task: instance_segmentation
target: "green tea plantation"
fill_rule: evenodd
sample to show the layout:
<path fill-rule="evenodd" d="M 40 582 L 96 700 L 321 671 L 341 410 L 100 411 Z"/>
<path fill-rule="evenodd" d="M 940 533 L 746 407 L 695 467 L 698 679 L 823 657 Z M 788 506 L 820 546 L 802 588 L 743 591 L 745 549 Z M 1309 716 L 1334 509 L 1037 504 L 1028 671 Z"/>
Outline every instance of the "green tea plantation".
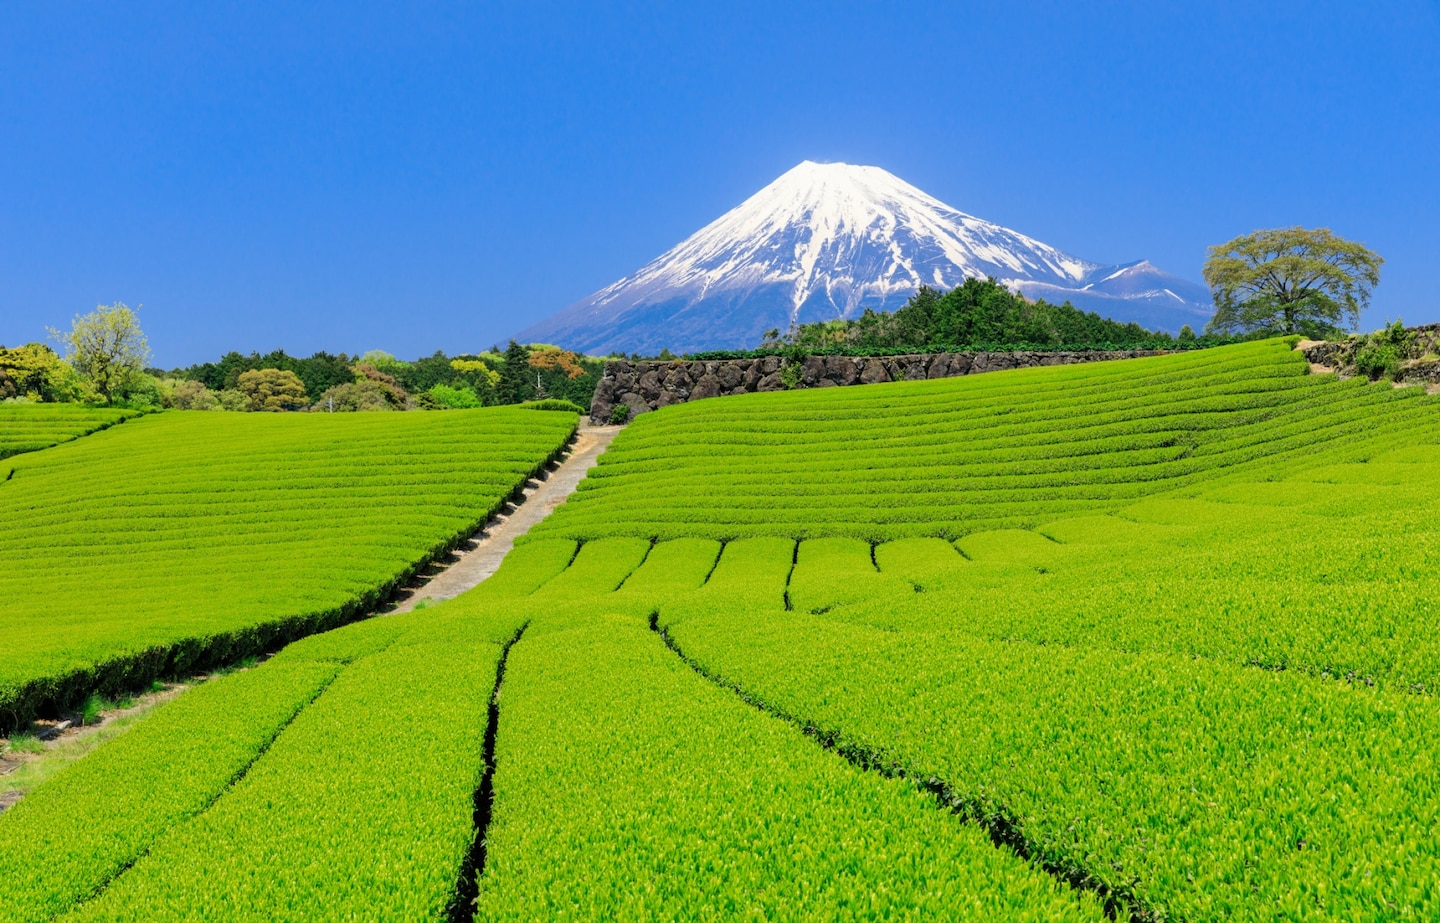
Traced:
<path fill-rule="evenodd" d="M 1440 396 L 1315 373 L 1287 341 L 1273 340 L 1151 358 L 927 381 L 707 399 L 642 415 L 621 432 L 572 497 L 519 542 L 496 575 L 455 600 L 402 615 L 370 618 L 294 640 L 261 665 L 196 687 L 56 774 L 0 816 L 0 920 L 534 920 L 1435 921 L 1440 912 Z M 10 461 L 18 473 L 0 489 L 6 689 L 302 615 L 325 621 L 469 527 L 570 436 L 574 414 L 423 414 L 417 424 L 226 416 L 223 425 L 165 413 Z"/>
<path fill-rule="evenodd" d="M 498 408 L 479 411 L 426 414 L 212 414 L 175 412 L 148 416 L 66 444 L 4 460 L 8 478 L 0 484 L 0 587 L 4 644 L 0 649 L 0 725 L 9 725 L 98 691 L 107 694 L 141 686 L 152 678 L 232 660 L 349 620 L 366 611 L 421 567 L 469 535 L 561 451 L 576 426 L 575 413 Z"/>

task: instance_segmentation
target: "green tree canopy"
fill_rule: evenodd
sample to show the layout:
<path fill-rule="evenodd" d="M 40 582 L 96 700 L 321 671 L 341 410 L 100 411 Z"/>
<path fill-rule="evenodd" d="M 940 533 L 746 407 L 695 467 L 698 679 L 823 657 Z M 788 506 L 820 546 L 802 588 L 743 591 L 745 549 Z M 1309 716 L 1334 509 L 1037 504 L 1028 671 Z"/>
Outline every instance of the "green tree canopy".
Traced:
<path fill-rule="evenodd" d="M 248 397 L 250 411 L 275 411 L 296 410 L 304 407 L 309 403 L 304 384 L 296 374 L 288 370 L 265 369 L 242 372 L 238 377 L 239 390 Z"/>
<path fill-rule="evenodd" d="M 1213 294 L 1217 310 L 1206 332 L 1300 334 L 1322 337 L 1358 327 L 1360 311 L 1368 305 L 1371 292 L 1378 283 L 1382 258 L 1362 245 L 1339 237 L 1328 229 L 1309 230 L 1299 227 L 1255 231 L 1209 249 L 1203 275 Z"/>
<path fill-rule="evenodd" d="M 109 306 L 100 306 L 93 312 L 75 317 L 70 331 L 62 332 L 50 327 L 50 335 L 66 347 L 68 360 L 75 370 L 93 386 L 97 393 L 108 405 L 134 376 L 142 374 L 150 356 L 147 340 L 141 331 L 136 313 L 122 303 L 117 302 Z"/>
<path fill-rule="evenodd" d="M 0 346 L 0 399 L 21 398 L 43 402 L 64 402 L 82 399 L 85 390 L 73 369 L 49 346 L 39 343 L 32 343 L 10 349 Z"/>
<path fill-rule="evenodd" d="M 509 343 L 504 355 L 504 361 L 500 371 L 500 379 L 496 387 L 497 398 L 501 404 L 517 404 L 526 398 L 527 374 L 529 350 L 512 339 Z"/>

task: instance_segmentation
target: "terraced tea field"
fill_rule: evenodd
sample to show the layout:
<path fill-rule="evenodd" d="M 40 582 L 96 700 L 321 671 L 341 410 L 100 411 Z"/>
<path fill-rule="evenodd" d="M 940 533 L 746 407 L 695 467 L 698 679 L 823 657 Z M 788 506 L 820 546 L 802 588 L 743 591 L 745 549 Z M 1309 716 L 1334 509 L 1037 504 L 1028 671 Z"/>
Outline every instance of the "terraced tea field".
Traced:
<path fill-rule="evenodd" d="M 517 547 L 495 578 L 456 600 L 402 616 L 363 622 L 294 643 L 266 664 L 191 692 L 57 776 L 0 817 L 0 916 L 7 919 L 960 920 L 1432 920 L 1440 918 L 1440 726 L 1435 611 L 1440 582 L 1440 398 L 1314 374 L 1283 342 L 1269 342 L 1128 362 L 697 402 L 642 416 L 620 435 L 577 493 Z"/>
<path fill-rule="evenodd" d="M 141 414 L 136 411 L 68 404 L 0 404 L 0 459 L 27 452 L 43 449 L 105 428 Z"/>
<path fill-rule="evenodd" d="M 577 425 L 574 413 L 498 408 L 484 411 L 409 415 L 225 415 L 175 412 L 149 416 L 64 445 L 7 459 L 10 480 L 0 483 L 0 632 L 0 724 L 12 724 L 42 710 L 74 702 L 95 689 L 107 694 L 148 683 L 151 678 L 235 659 L 353 618 L 480 525 L 561 449 Z"/>

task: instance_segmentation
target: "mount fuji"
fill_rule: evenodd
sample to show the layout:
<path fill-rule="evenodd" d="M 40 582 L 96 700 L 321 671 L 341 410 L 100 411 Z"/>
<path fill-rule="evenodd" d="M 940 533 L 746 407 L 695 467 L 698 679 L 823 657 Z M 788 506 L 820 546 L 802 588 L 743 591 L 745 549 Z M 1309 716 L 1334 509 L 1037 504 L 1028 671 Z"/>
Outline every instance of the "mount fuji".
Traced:
<path fill-rule="evenodd" d="M 866 309 L 893 310 L 903 305 L 921 284 L 948 290 L 970 277 L 991 277 L 1031 299 L 1063 302 L 1116 320 L 1176 332 L 1186 323 L 1198 330 L 1214 312 L 1206 288 L 1165 273 L 1146 261 L 1107 266 L 1077 258 L 1019 233 L 956 210 L 879 167 L 805 161 L 641 269 L 517 334 L 521 342 L 547 342 L 592 354 L 753 348 L 767 329 L 858 315 Z"/>

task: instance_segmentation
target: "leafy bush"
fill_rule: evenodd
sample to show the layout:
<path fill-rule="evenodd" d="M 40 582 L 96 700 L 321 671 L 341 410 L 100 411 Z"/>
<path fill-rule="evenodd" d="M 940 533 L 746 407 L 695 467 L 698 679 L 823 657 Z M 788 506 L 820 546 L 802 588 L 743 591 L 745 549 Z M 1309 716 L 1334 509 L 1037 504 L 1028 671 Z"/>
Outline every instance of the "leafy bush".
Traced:
<path fill-rule="evenodd" d="M 482 401 L 473 389 L 468 386 L 463 385 L 456 387 L 443 384 L 438 384 L 430 388 L 427 393 L 445 408 L 456 409 L 468 409 L 482 406 Z"/>
<path fill-rule="evenodd" d="M 627 404 L 622 403 L 614 406 L 610 415 L 608 422 L 611 425 L 623 425 L 627 423 L 631 417 L 632 411 L 631 407 Z"/>
<path fill-rule="evenodd" d="M 550 398 L 525 402 L 519 406 L 534 410 L 559 411 L 568 411 L 576 413 L 583 413 L 584 409 L 573 402 L 567 400 L 555 398 Z"/>
<path fill-rule="evenodd" d="M 404 408 L 396 406 L 396 393 L 394 388 L 387 386 L 383 383 L 366 379 L 339 385 L 326 391 L 310 409 L 314 411 L 357 412 L 392 411 Z"/>
<path fill-rule="evenodd" d="M 1357 372 L 1373 380 L 1384 378 L 1394 381 L 1400 377 L 1404 365 L 1412 356 L 1415 344 L 1415 336 L 1403 326 L 1403 321 L 1397 321 L 1381 330 L 1360 338 L 1356 345 L 1353 361 Z"/>
<path fill-rule="evenodd" d="M 176 409 L 204 411 L 221 409 L 220 401 L 212 391 L 201 382 L 190 380 L 177 382 L 170 394 L 168 405 Z"/>

